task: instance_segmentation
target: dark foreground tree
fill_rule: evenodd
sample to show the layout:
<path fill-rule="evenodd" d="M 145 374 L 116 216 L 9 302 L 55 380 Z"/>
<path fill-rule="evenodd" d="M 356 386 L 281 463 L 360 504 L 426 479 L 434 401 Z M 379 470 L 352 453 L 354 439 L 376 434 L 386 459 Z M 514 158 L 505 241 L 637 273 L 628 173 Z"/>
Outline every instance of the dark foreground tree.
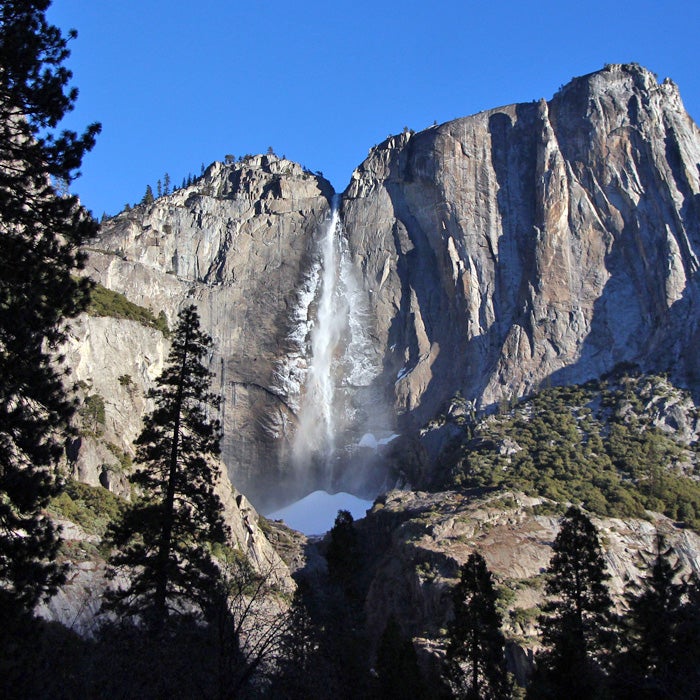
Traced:
<path fill-rule="evenodd" d="M 626 596 L 629 608 L 625 620 L 625 637 L 626 649 L 617 659 L 615 671 L 615 696 L 621 698 L 629 698 L 690 697 L 697 694 L 698 686 L 690 693 L 688 683 L 700 660 L 697 649 L 700 628 L 691 633 L 693 617 L 697 622 L 697 612 L 692 613 L 692 587 L 680 578 L 680 565 L 671 547 L 667 546 L 662 535 L 657 534 L 654 557 L 639 585 L 632 585 Z"/>
<path fill-rule="evenodd" d="M 53 562 L 59 542 L 55 528 L 41 513 L 56 488 L 54 472 L 74 406 L 67 398 L 53 356 L 65 337 L 60 321 L 77 313 L 85 307 L 89 283 L 76 281 L 72 274 L 84 262 L 76 248 L 95 234 L 97 225 L 74 197 L 58 194 L 55 183 L 70 184 L 85 152 L 91 148 L 100 126 L 93 125 L 81 136 L 71 132 L 55 133 L 58 122 L 72 108 L 78 92 L 67 87 L 72 74 L 62 65 L 69 54 L 66 37 L 44 17 L 49 0 L 6 0 L 0 4 L 0 620 L 32 609 L 40 598 L 51 594 L 62 581 L 63 570 Z"/>
<path fill-rule="evenodd" d="M 330 539 L 326 553 L 329 575 L 332 581 L 340 586 L 351 603 L 357 602 L 360 595 L 358 578 L 361 567 L 360 563 L 361 553 L 358 541 L 358 537 L 352 514 L 346 510 L 339 510 L 330 533 Z"/>
<path fill-rule="evenodd" d="M 571 507 L 566 513 L 559 533 L 553 545 L 554 553 L 547 572 L 549 576 L 546 587 L 550 599 L 545 608 L 546 615 L 539 619 L 545 651 L 537 655 L 537 667 L 527 697 L 546 698 L 596 699 L 604 697 L 605 675 L 604 671 L 610 662 L 615 639 L 612 605 L 607 586 L 608 576 L 596 529 L 588 517 L 577 508 Z"/>
<path fill-rule="evenodd" d="M 412 640 L 404 635 L 396 619 L 392 613 L 387 621 L 384 631 L 379 641 L 375 668 L 377 676 L 377 697 L 383 700 L 402 700 L 407 697 L 416 700 L 421 700 L 427 697 L 427 691 L 421 675 L 415 650 Z"/>
<path fill-rule="evenodd" d="M 122 570 L 128 570 L 129 584 L 112 592 L 106 601 L 106 609 L 141 618 L 154 633 L 162 630 L 171 613 L 181 613 L 190 606 L 205 616 L 218 604 L 221 593 L 221 572 L 211 556 L 211 543 L 226 543 L 227 530 L 222 517 L 222 504 L 214 489 L 219 473 L 215 457 L 219 456 L 220 422 L 207 418 L 207 408 L 217 408 L 220 399 L 210 391 L 211 374 L 202 362 L 211 349 L 211 338 L 200 330 L 198 313 L 193 305 L 180 312 L 166 366 L 149 395 L 156 403 L 156 408 L 145 420 L 143 431 L 137 440 L 136 470 L 130 479 L 139 492 L 139 497 L 111 531 L 110 538 L 117 550 L 110 559 L 112 577 Z"/>
<path fill-rule="evenodd" d="M 333 697 L 342 698 L 368 697 L 370 690 L 368 686 L 369 645 L 366 633 L 364 603 L 366 596 L 366 587 L 364 551 L 352 514 L 346 510 L 339 510 L 331 530 L 326 555 L 328 566 L 328 587 L 323 613 L 318 619 L 322 632 L 320 645 L 328 663 L 326 670 L 336 683 Z"/>
<path fill-rule="evenodd" d="M 329 688 L 328 677 L 323 675 L 323 666 L 319 657 L 319 631 L 313 620 L 312 601 L 312 591 L 307 583 L 303 580 L 298 583 L 288 612 L 287 625 L 281 637 L 278 671 L 273 683 L 272 692 L 273 697 L 283 697 L 289 700 L 304 700 L 310 697 L 320 697 Z"/>
<path fill-rule="evenodd" d="M 496 607 L 497 595 L 490 572 L 483 557 L 474 551 L 460 570 L 460 579 L 452 592 L 454 619 L 449 631 L 449 643 L 447 651 L 445 676 L 454 697 L 503 699 L 507 692 L 507 677 L 504 651 L 505 641 L 501 631 L 501 616 Z"/>

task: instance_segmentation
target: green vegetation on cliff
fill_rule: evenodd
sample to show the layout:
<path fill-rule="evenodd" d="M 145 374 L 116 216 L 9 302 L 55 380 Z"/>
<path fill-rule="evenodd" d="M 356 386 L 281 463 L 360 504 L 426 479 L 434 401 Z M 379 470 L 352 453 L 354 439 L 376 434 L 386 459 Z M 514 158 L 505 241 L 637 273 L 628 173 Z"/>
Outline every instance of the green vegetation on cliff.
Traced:
<path fill-rule="evenodd" d="M 48 507 L 49 513 L 60 518 L 66 519 L 78 524 L 89 534 L 103 536 L 107 530 L 109 523 L 119 517 L 127 502 L 101 486 L 95 487 L 72 479 L 67 481 L 63 490 L 60 494 L 53 498 Z"/>
<path fill-rule="evenodd" d="M 674 406 L 684 406 L 695 413 L 693 403 L 661 377 L 624 377 L 617 382 L 548 388 L 511 409 L 475 422 L 464 421 L 460 437 L 441 456 L 443 479 L 441 486 L 478 487 L 505 487 L 563 502 L 581 504 L 588 510 L 602 515 L 643 517 L 645 510 L 657 511 L 700 530 L 700 484 L 697 479 L 695 444 L 680 441 L 663 416 Z"/>
<path fill-rule="evenodd" d="M 89 305 L 87 310 L 90 315 L 101 317 L 109 317 L 136 321 L 147 327 L 155 328 L 168 337 L 170 333 L 166 317 L 162 310 L 157 317 L 151 310 L 129 301 L 124 295 L 108 289 L 97 283 L 91 291 Z"/>

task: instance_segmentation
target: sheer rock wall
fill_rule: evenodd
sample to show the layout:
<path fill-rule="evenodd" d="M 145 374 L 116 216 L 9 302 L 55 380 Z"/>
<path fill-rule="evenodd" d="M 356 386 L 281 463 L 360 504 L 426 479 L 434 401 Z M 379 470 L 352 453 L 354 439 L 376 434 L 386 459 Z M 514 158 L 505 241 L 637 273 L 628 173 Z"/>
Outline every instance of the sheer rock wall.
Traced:
<path fill-rule="evenodd" d="M 314 242 L 321 223 L 328 215 L 333 188 L 295 163 L 269 155 L 248 158 L 237 164 L 214 163 L 196 184 L 123 213 L 103 224 L 101 234 L 91 247 L 86 273 L 108 288 L 123 294 L 132 302 L 165 314 L 172 328 L 179 310 L 186 302 L 198 305 L 202 326 L 214 339 L 214 352 L 209 364 L 215 376 L 213 386 L 222 394 L 223 456 L 236 486 L 259 502 L 261 495 L 280 479 L 296 418 L 288 403 L 298 384 L 289 386 L 280 380 L 279 367 L 290 353 L 301 374 L 305 368 L 289 336 L 300 291 L 315 251 Z M 113 379 L 133 365 L 137 358 L 162 357 L 168 352 L 155 330 L 153 344 L 142 338 L 143 332 L 135 322 L 90 318 L 78 324 L 84 342 L 71 360 L 81 379 L 103 374 L 108 363 L 116 369 L 108 374 L 111 388 L 104 386 L 109 424 L 120 426 L 125 449 L 129 449 L 141 416 Z M 135 393 L 144 394 L 156 374 L 141 367 L 134 370 Z M 103 354 L 93 352 L 88 328 L 104 321 Z"/>
<path fill-rule="evenodd" d="M 700 133 L 684 109 L 676 86 L 635 65 L 613 65 L 567 84 L 552 99 L 491 110 L 418 132 L 394 136 L 375 148 L 353 174 L 340 206 L 351 257 L 362 278 L 369 312 L 368 332 L 383 360 L 383 374 L 375 381 L 394 410 L 399 433 L 429 421 L 458 392 L 476 407 L 487 407 L 506 397 L 525 395 L 544 383 L 574 383 L 599 376 L 623 361 L 670 373 L 679 383 L 698 388 L 698 255 L 700 248 Z M 314 304 L 305 308 L 310 270 L 316 265 L 319 230 L 330 209 L 332 186 L 288 160 L 258 155 L 234 164 L 214 163 L 196 184 L 109 219 L 91 248 L 87 274 L 137 303 L 166 313 L 171 325 L 182 303 L 196 302 L 205 328 L 216 341 L 211 367 L 223 397 L 223 456 L 235 485 L 262 507 L 281 502 L 294 477 L 288 458 L 308 359 L 308 334 L 301 338 L 313 322 Z M 159 357 L 167 350 L 114 324 L 109 352 L 143 380 L 136 389 L 145 392 L 148 378 L 131 354 Z M 137 409 L 116 386 L 107 401 L 115 433 L 123 435 L 124 450 L 134 434 Z M 82 377 L 97 376 L 104 364 L 86 338 L 91 322 L 80 326 L 86 346 L 70 359 Z"/>
<path fill-rule="evenodd" d="M 646 368 L 669 370 L 685 384 L 697 382 L 697 275 L 700 244 L 700 139 L 697 127 L 684 110 L 677 88 L 669 79 L 659 85 L 654 75 L 636 65 L 616 65 L 572 81 L 550 100 L 508 106 L 436 126 L 414 135 L 405 133 L 376 146 L 355 173 L 344 197 L 343 219 L 355 260 L 362 269 L 373 312 L 374 333 L 386 349 L 387 382 L 395 380 L 394 400 L 397 411 L 423 423 L 457 390 L 478 406 L 489 406 L 504 396 L 523 396 L 544 382 L 569 383 L 600 376 L 620 362 L 635 362 Z"/>

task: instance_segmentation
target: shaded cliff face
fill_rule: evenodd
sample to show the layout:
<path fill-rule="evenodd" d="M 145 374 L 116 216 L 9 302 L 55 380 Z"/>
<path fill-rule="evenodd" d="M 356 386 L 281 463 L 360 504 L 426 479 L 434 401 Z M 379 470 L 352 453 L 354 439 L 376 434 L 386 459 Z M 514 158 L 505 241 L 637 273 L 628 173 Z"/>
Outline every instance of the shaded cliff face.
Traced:
<path fill-rule="evenodd" d="M 256 156 L 235 164 L 214 163 L 196 184 L 125 212 L 103 224 L 100 236 L 91 247 L 86 272 L 103 285 L 154 311 L 165 311 L 172 328 L 179 308 L 184 302 L 197 304 L 203 326 L 215 342 L 210 367 L 215 376 L 213 387 L 222 394 L 223 456 L 235 485 L 260 505 L 273 484 L 277 493 L 284 492 L 283 472 L 289 468 L 289 455 L 296 417 L 294 411 L 305 369 L 305 358 L 293 336 L 294 326 L 306 320 L 297 318 L 321 223 L 327 218 L 333 192 L 328 182 L 292 162 L 272 156 Z M 158 372 L 143 374 L 130 359 L 133 353 L 162 363 L 163 348 L 142 343 L 140 338 L 124 332 L 131 322 L 114 331 L 118 338 L 96 358 L 91 344 L 81 343 L 71 362 L 85 381 L 101 373 L 105 362 L 133 375 L 135 384 L 131 393 L 143 394 Z M 124 449 L 128 451 L 141 419 L 130 404 L 118 399 L 125 392 L 112 380 L 113 391 L 104 386 L 108 422 L 123 426 Z M 286 377 L 279 373 L 286 366 Z"/>
<path fill-rule="evenodd" d="M 659 85 L 652 74 L 637 66 L 609 66 L 603 71 L 571 81 L 549 102 L 541 101 L 488 111 L 421 132 L 393 137 L 374 149 L 355 173 L 344 195 L 343 217 L 352 253 L 365 278 L 376 336 L 385 349 L 386 380 L 398 412 L 423 423 L 455 392 L 484 407 L 503 397 L 525 395 L 546 380 L 555 383 L 580 382 L 598 376 L 624 361 L 671 372 L 680 382 L 697 383 L 697 257 L 700 246 L 700 134 L 685 112 L 676 87 L 670 80 Z"/>

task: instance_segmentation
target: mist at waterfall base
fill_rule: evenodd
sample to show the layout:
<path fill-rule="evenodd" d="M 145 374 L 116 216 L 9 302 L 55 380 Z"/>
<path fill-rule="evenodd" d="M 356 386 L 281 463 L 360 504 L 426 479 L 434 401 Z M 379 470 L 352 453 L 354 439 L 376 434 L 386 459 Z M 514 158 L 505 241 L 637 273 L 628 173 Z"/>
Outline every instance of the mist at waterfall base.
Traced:
<path fill-rule="evenodd" d="M 369 301 L 362 286 L 360 272 L 354 268 L 348 250 L 336 196 L 328 220 L 320 231 L 316 260 L 296 310 L 297 325 L 291 335 L 299 341 L 300 351 L 295 360 L 306 364 L 305 374 L 299 388 L 298 421 L 292 445 L 292 465 L 297 500 L 267 515 L 307 534 L 320 534 L 331 528 L 338 510 L 348 510 L 356 517 L 363 517 L 376 495 L 386 488 L 382 456 L 383 448 L 397 435 L 393 432 L 380 381 L 383 358 L 374 346 L 369 335 Z"/>

